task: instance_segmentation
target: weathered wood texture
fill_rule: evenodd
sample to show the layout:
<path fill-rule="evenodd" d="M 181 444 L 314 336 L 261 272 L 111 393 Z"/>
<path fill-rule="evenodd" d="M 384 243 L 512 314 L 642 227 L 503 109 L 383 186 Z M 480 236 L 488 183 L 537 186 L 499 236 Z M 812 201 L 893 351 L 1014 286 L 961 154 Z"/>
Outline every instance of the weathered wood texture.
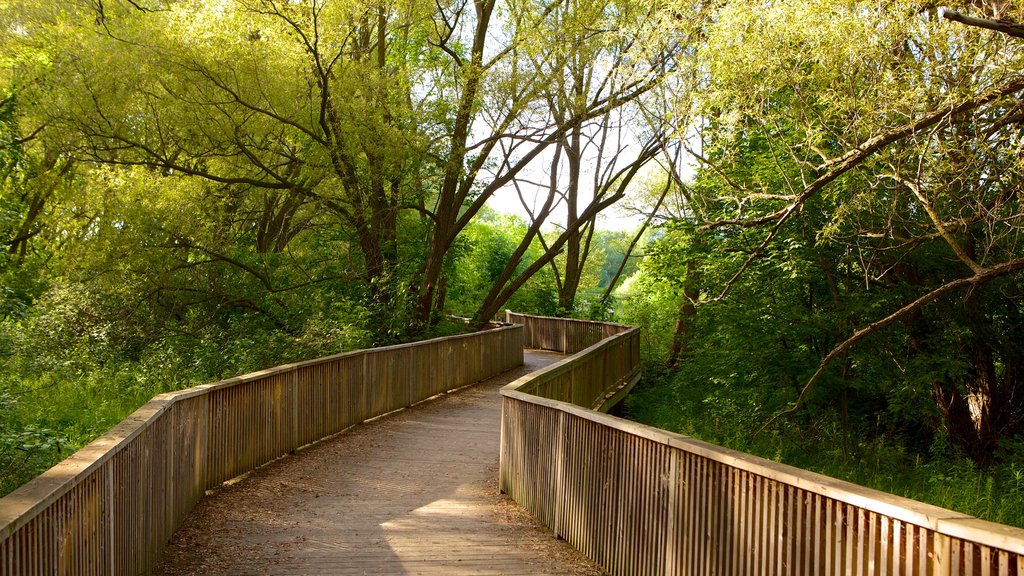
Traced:
<path fill-rule="evenodd" d="M 630 378 L 639 359 L 621 350 L 630 347 L 604 344 L 636 337 L 626 331 L 503 389 L 503 407 L 500 488 L 588 556 L 614 574 L 680 576 L 721 574 L 752 575 L 925 575 L 1024 576 L 1024 531 L 869 489 L 589 410 L 590 393 L 578 398 L 573 391 L 583 373 L 607 383 Z M 555 329 L 534 318 L 532 331 L 556 342 Z"/>
<path fill-rule="evenodd" d="M 557 347 L 559 341 L 575 352 L 586 351 L 561 361 L 535 374 L 521 379 L 508 387 L 519 392 L 561 401 L 595 410 L 608 407 L 609 399 L 618 397 L 620 391 L 635 384 L 640 375 L 640 352 L 639 329 L 618 325 L 558 318 L 531 317 L 507 312 L 508 323 L 523 324 L 526 347 L 569 353 Z"/>
<path fill-rule="evenodd" d="M 209 488 L 351 426 L 430 397 L 493 376 L 523 363 L 522 327 L 507 326 L 473 334 L 345 354 L 280 367 L 156 397 L 109 432 L 0 501 L 0 576 L 144 574 L 150 571 L 176 527 Z"/>

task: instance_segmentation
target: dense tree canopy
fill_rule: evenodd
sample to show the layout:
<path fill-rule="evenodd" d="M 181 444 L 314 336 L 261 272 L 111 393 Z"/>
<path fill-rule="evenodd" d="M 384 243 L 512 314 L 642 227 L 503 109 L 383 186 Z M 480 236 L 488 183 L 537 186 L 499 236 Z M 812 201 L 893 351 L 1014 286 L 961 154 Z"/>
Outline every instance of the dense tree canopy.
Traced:
<path fill-rule="evenodd" d="M 332 278 L 330 271 L 297 265 L 304 279 L 278 277 L 277 255 L 294 255 L 310 237 L 327 235 L 366 294 L 357 297 L 384 327 L 406 326 L 411 317 L 414 332 L 428 328 L 444 308 L 447 256 L 458 237 L 494 192 L 507 185 L 549 147 L 559 148 L 593 118 L 608 118 L 658 84 L 671 67 L 671 50 L 655 31 L 656 7 L 644 3 L 578 2 L 552 4 L 476 2 L 434 3 L 286 2 L 265 1 L 116 3 L 60 6 L 24 2 L 8 10 L 7 43 L 18 48 L 8 68 L 10 99 L 17 98 L 21 127 L 53 150 L 51 163 L 76 164 L 91 175 L 99 167 L 115 177 L 157 181 L 160 189 L 180 190 L 182 214 L 205 213 L 202 222 L 216 230 L 200 230 L 179 218 L 166 219 L 160 244 L 172 252 L 196 254 L 216 265 L 231 266 L 273 294 Z M 229 252 L 238 238 L 214 238 L 228 221 L 246 236 L 244 249 L 264 262 L 259 266 Z M 564 74 L 567 60 L 602 69 L 597 79 Z M 538 40 L 545 25 L 569 35 L 564 43 Z M 487 303 L 487 313 L 499 308 L 515 290 L 497 291 Z M 562 103 L 552 107 L 552 87 L 566 84 Z M 381 330 L 382 340 L 402 336 Z M 613 199 L 591 209 L 591 218 Z"/>
<path fill-rule="evenodd" d="M 1010 3 L 972 4 L 938 10 L 918 2 L 724 2 L 706 21 L 704 40 L 694 49 L 693 73 L 674 107 L 685 128 L 685 145 L 697 160 L 697 178 L 681 185 L 683 201 L 645 265 L 652 282 L 668 282 L 680 296 L 673 341 L 667 351 L 671 365 L 689 359 L 706 371 L 768 386 L 784 383 L 789 392 L 774 402 L 777 415 L 834 406 L 847 418 L 851 388 L 859 394 L 857 409 L 886 416 L 885 422 L 933 431 L 980 464 L 996 457 L 1001 440 L 1021 433 L 1021 267 L 1021 104 L 1023 47 L 1011 24 L 1021 21 L 1021 8 Z M 749 367 L 741 362 L 751 349 L 766 354 Z M 759 426 L 776 421 L 762 413 Z"/>

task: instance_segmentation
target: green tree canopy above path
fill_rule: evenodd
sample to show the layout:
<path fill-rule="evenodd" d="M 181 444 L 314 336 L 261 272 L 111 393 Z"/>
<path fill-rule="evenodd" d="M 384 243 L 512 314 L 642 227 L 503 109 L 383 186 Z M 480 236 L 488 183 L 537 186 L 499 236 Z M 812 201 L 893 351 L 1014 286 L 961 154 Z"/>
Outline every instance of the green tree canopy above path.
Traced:
<path fill-rule="evenodd" d="M 737 323 L 754 311 L 778 318 L 798 309 L 797 328 L 766 339 L 801 356 L 788 375 L 790 410 L 815 403 L 815 389 L 870 373 L 880 366 L 855 352 L 863 339 L 876 343 L 924 412 L 980 462 L 1021 425 L 1021 267 L 1021 175 L 1024 14 L 1018 3 L 961 1 L 943 7 L 912 1 L 488 0 L 111 0 L 65 3 L 0 1 L 0 268 L 5 326 L 24 337 L 59 323 L 52 342 L 104 342 L 132 359 L 174 337 L 274 332 L 298 339 L 340 323 L 354 328 L 340 338 L 360 343 L 386 343 L 423 335 L 440 319 L 450 294 L 482 323 L 512 300 L 569 312 L 588 268 L 598 216 L 644 182 L 652 221 L 671 219 L 648 254 L 645 269 L 675 292 L 675 365 L 697 354 L 702 317 L 733 304 Z M 478 218 L 496 192 L 531 188 L 544 191 L 528 221 Z M 664 182 L 643 171 L 657 162 L 669 173 Z M 542 295 L 550 269 L 559 298 Z M 689 150 L 696 174 L 689 176 L 681 150 Z M 231 362 L 206 358 L 215 373 Z M 491 251 L 472 266 L 465 256 Z"/>

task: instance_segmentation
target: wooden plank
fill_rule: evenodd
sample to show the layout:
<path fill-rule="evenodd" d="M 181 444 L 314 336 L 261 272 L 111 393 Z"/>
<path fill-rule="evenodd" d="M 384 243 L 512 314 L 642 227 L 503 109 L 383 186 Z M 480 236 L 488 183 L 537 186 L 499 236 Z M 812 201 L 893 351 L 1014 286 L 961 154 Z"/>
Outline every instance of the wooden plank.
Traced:
<path fill-rule="evenodd" d="M 857 576 L 864 576 L 865 570 L 867 547 L 870 541 L 870 534 L 867 524 L 866 512 L 862 509 L 858 508 L 852 508 L 855 518 L 856 523 L 851 530 L 853 541 L 851 547 L 853 573 Z"/>
<path fill-rule="evenodd" d="M 787 486 L 788 504 L 788 515 L 787 530 L 783 537 L 788 542 L 782 573 L 788 576 L 795 576 L 799 570 L 807 570 L 806 565 L 800 566 L 800 560 L 803 556 L 803 549 L 804 539 L 803 535 L 804 525 L 804 499 L 801 491 L 793 487 Z"/>
<path fill-rule="evenodd" d="M 669 469 L 667 483 L 667 512 L 665 530 L 666 545 L 665 549 L 663 569 L 665 576 L 682 576 L 682 552 L 678 542 L 681 537 L 680 530 L 682 523 L 681 505 L 679 497 L 682 482 L 680 478 L 680 460 L 684 457 L 682 453 L 677 451 L 668 452 Z"/>

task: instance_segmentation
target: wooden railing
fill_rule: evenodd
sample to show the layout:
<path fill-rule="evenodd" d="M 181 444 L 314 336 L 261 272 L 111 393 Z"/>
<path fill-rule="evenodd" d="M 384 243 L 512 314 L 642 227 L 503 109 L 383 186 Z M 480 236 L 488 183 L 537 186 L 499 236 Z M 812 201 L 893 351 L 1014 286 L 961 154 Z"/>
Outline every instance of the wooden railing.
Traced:
<path fill-rule="evenodd" d="M 618 343 L 635 337 L 627 330 L 585 349 L 566 360 L 503 388 L 503 404 L 500 488 L 602 567 L 617 575 L 916 575 L 1024 576 L 1024 531 L 877 491 L 589 410 L 595 393 L 578 394 L 583 378 L 599 378 L 595 388 L 634 377 L 638 358 Z M 557 325 L 536 318 L 527 333 L 543 334 L 544 342 L 558 342 Z"/>
<path fill-rule="evenodd" d="M 569 354 L 581 353 L 575 357 L 563 360 L 530 378 L 524 378 L 505 389 L 554 400 L 558 400 L 604 412 L 625 396 L 640 378 L 640 329 L 622 325 L 580 320 L 523 315 L 507 311 L 505 319 L 507 323 L 524 325 L 524 344 L 526 348 L 556 351 Z"/>
<path fill-rule="evenodd" d="M 0 574 L 7 576 L 62 575 L 143 575 L 152 568 L 172 533 L 208 488 L 354 425 L 427 398 L 487 378 L 523 363 L 523 332 L 520 326 L 506 326 L 478 333 L 345 354 L 280 367 L 174 393 L 159 395 L 103 436 L 0 501 Z"/>
<path fill-rule="evenodd" d="M 631 330 L 632 327 L 617 324 L 573 319 L 533 316 L 506 311 L 504 319 L 506 323 L 523 325 L 524 329 L 524 344 L 526 348 L 557 351 L 567 354 L 575 354 L 606 338 Z"/>

